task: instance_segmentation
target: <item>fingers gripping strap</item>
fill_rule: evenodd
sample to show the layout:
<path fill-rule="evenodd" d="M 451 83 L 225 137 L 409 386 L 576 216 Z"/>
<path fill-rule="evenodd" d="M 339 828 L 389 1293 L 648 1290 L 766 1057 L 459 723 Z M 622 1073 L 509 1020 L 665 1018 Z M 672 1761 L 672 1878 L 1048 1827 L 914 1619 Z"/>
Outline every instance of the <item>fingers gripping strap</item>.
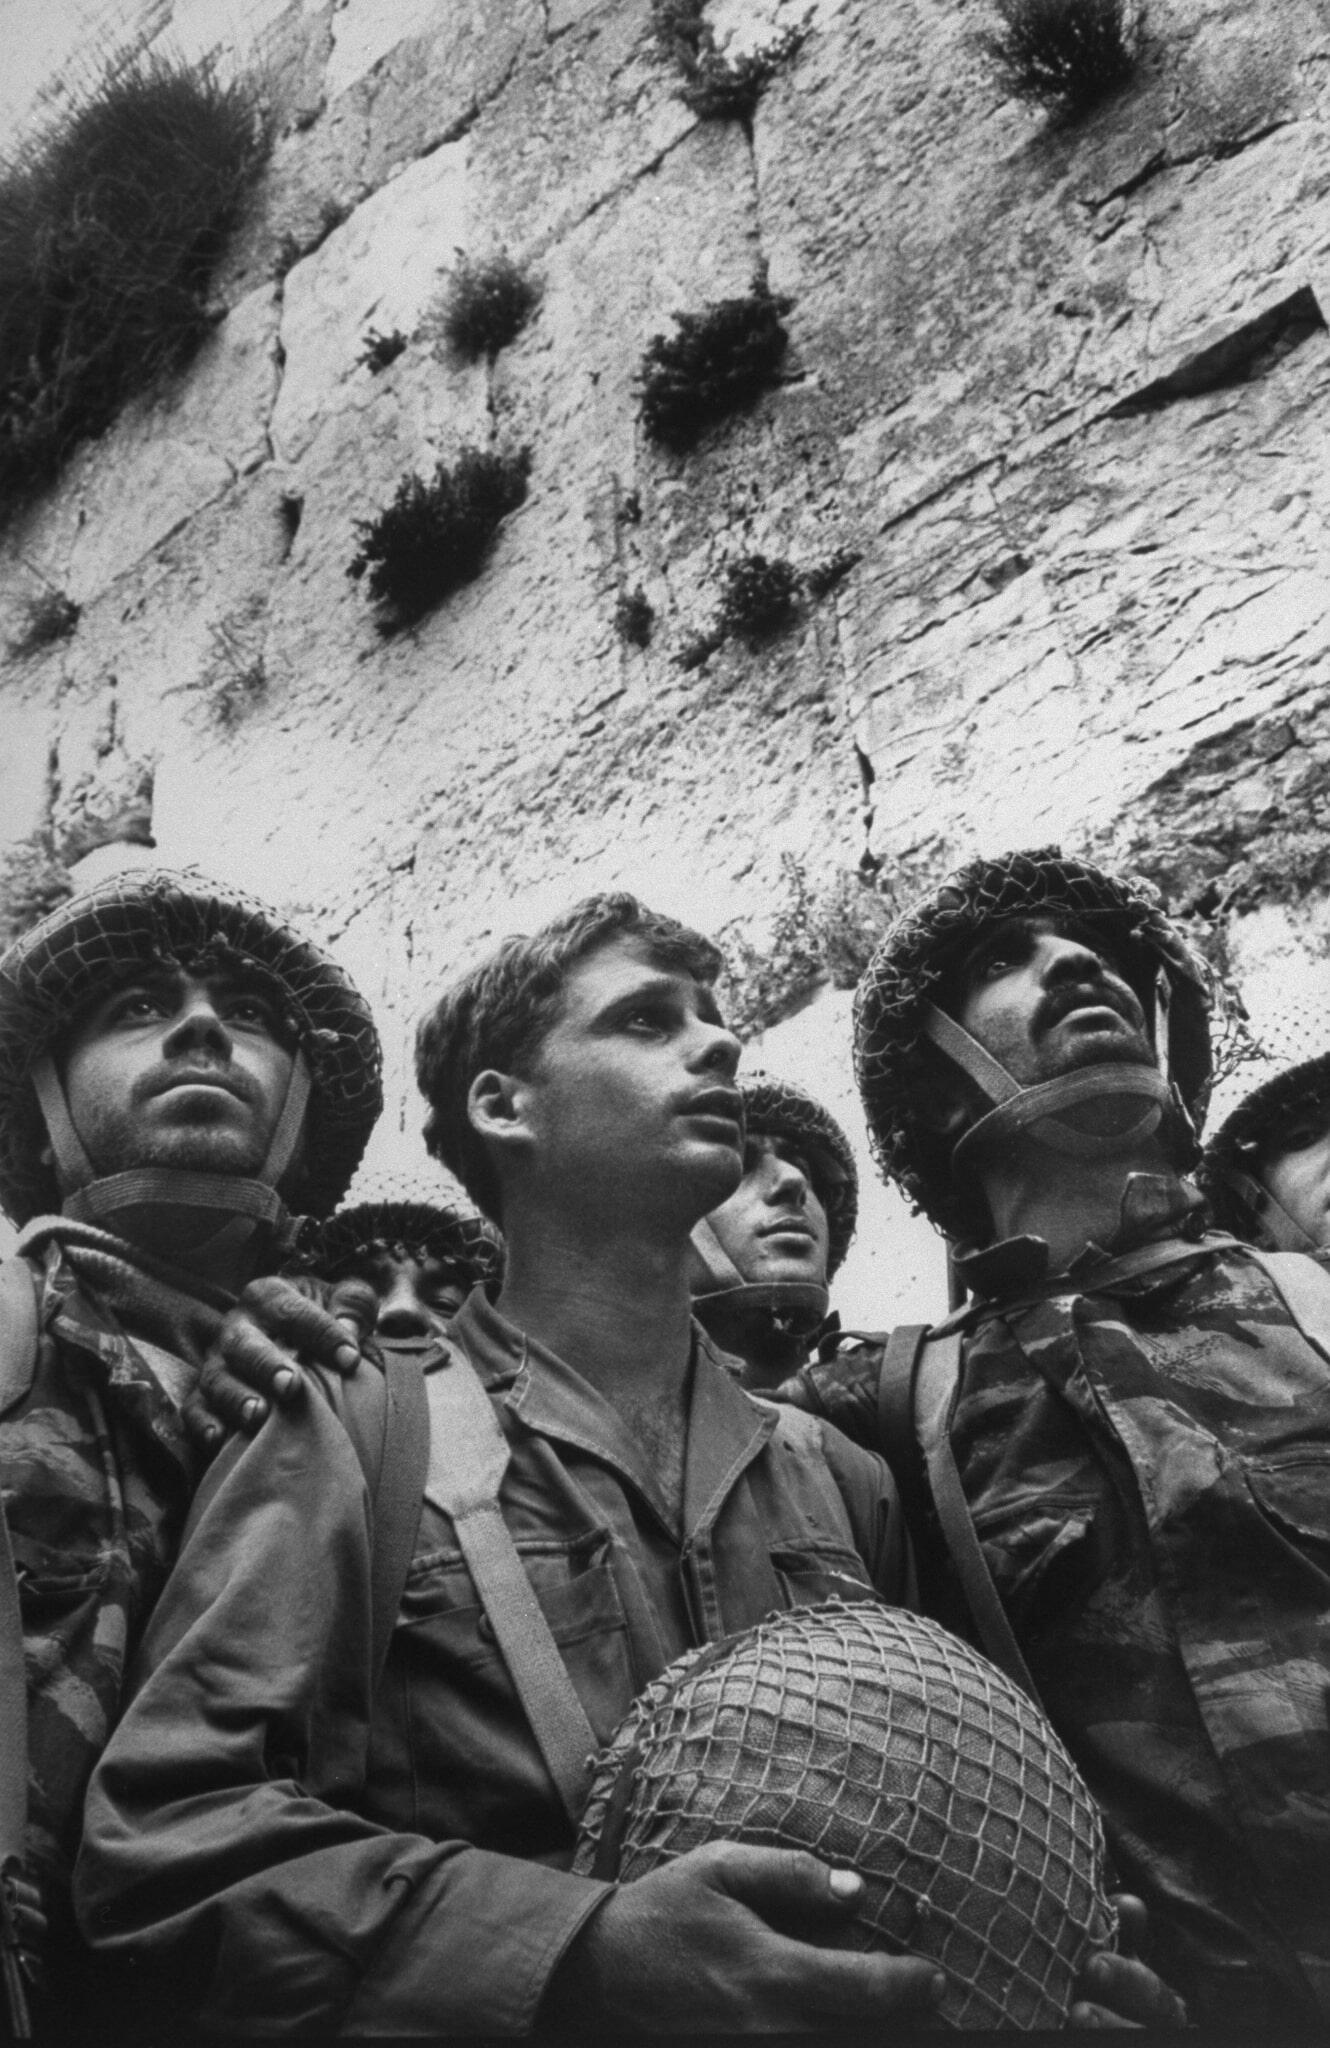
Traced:
<path fill-rule="evenodd" d="M 962 1339 L 958 1333 L 926 1342 L 919 1363 L 916 1384 L 916 1417 L 937 1516 L 987 1656 L 1039 1706 L 1039 1695 L 1006 1616 L 982 1550 L 963 1491 L 950 1440 L 950 1420 L 959 1378 Z"/>
<path fill-rule="evenodd" d="M 967 1032 L 935 1004 L 928 1002 L 922 1006 L 924 1030 L 937 1046 L 974 1081 L 988 1099 L 999 1105 L 1010 1101 L 1021 1092 L 1019 1086 L 1001 1065 Z"/>
<path fill-rule="evenodd" d="M 424 1498 L 452 1519 L 459 1545 L 513 1683 L 552 1780 L 573 1825 L 580 1821 L 589 1782 L 589 1765 L 598 1745 L 499 1507 L 499 1491 L 510 1453 L 490 1400 L 469 1359 L 450 1343 L 440 1364 L 426 1375 L 430 1431 L 429 1474 Z"/>

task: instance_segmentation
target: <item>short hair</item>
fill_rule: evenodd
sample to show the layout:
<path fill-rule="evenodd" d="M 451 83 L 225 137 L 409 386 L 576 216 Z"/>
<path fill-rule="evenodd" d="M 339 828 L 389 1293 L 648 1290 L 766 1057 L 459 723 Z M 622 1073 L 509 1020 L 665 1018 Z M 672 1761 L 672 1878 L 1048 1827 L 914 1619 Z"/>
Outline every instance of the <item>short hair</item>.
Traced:
<path fill-rule="evenodd" d="M 501 1192 L 490 1154 L 468 1115 L 468 1095 L 475 1077 L 488 1069 L 528 1075 L 543 1043 L 561 1015 L 564 987 L 572 968 L 618 938 L 640 939 L 657 967 L 685 973 L 709 988 L 723 971 L 723 955 L 711 941 L 672 918 L 653 911 L 624 891 L 590 895 L 530 935 L 510 935 L 488 958 L 448 989 L 420 1022 L 416 1040 L 416 1078 L 430 1108 L 423 1134 L 428 1151 L 454 1174 L 476 1205 L 496 1223 L 501 1221 Z"/>

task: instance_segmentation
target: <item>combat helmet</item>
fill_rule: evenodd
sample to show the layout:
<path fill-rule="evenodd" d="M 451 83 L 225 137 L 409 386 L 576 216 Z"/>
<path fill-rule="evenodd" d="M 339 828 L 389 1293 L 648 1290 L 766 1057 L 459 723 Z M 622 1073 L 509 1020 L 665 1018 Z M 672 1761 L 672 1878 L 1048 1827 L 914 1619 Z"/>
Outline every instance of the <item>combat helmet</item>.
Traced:
<path fill-rule="evenodd" d="M 350 1181 L 382 1106 L 381 1048 L 370 1010 L 343 969 L 258 900 L 213 882 L 194 870 L 149 869 L 116 874 L 58 906 L 10 947 L 0 961 L 0 1204 L 16 1224 L 57 1209 L 100 1223 L 128 1208 L 167 1202 L 216 1211 L 226 1226 L 268 1227 L 280 1243 L 290 1235 L 290 1218 L 277 1191 L 304 1131 L 304 1152 L 294 1199 L 305 1213 L 322 1216 L 335 1207 Z M 139 969 L 166 966 L 196 972 L 241 971 L 268 989 L 297 1046 L 290 1085 L 263 1165 L 253 1179 L 153 1168 L 99 1179 L 71 1122 L 55 1063 L 61 1041 L 78 1014 Z M 49 1145 L 60 1171 L 42 1161 Z"/>
<path fill-rule="evenodd" d="M 746 1133 L 785 1138 L 799 1147 L 807 1158 L 815 1192 L 828 1218 L 827 1281 L 833 1278 L 845 1258 L 855 1230 L 858 1206 L 858 1173 L 853 1151 L 845 1133 L 831 1113 L 801 1086 L 761 1070 L 753 1070 L 737 1079 L 744 1103 Z M 825 1318 L 829 1303 L 828 1287 L 801 1281 L 748 1282 L 724 1248 L 707 1217 L 694 1228 L 692 1244 L 708 1276 L 703 1285 L 694 1287 L 694 1300 L 700 1304 L 724 1298 L 727 1305 L 766 1309 L 790 1323 L 791 1330 L 814 1330 Z"/>
<path fill-rule="evenodd" d="M 1301 1148 L 1330 1132 L 1330 1052 L 1285 1068 L 1250 1091 L 1206 1143 L 1196 1177 L 1210 1203 L 1217 1226 L 1246 1241 L 1280 1250 L 1318 1251 L 1323 1248 L 1287 1212 L 1262 1182 L 1261 1167 L 1272 1158 Z"/>
<path fill-rule="evenodd" d="M 1193 1164 L 1211 1080 L 1209 975 L 1165 913 L 1160 892 L 1140 877 L 1117 877 L 1050 846 L 969 861 L 896 922 L 877 949 L 858 987 L 854 1010 L 856 1071 L 874 1152 L 884 1174 L 950 1238 L 980 1235 L 987 1224 L 979 1197 L 955 1172 L 955 1139 L 930 1127 L 921 1104 L 940 1052 L 966 1072 L 995 1107 L 962 1136 L 960 1147 L 972 1147 L 977 1135 L 1022 1128 L 1056 1149 L 1094 1157 L 1159 1126 L 1166 1116 L 1179 1165 Z M 1009 917 L 1042 915 L 1066 919 L 1103 936 L 1153 1022 L 1159 1068 L 1099 1065 L 1023 1090 L 933 1000 L 940 985 L 987 926 Z M 1111 1133 L 1098 1131 L 1083 1111 L 1119 1096 L 1124 1119 Z"/>
<path fill-rule="evenodd" d="M 359 1175 L 343 1205 L 332 1216 L 305 1231 L 299 1247 L 302 1263 L 330 1282 L 348 1276 L 365 1257 L 381 1254 L 397 1259 L 432 1260 L 456 1272 L 468 1287 L 500 1278 L 503 1270 L 503 1240 L 499 1230 L 463 1197 L 450 1198 L 418 1172 L 382 1172 Z"/>

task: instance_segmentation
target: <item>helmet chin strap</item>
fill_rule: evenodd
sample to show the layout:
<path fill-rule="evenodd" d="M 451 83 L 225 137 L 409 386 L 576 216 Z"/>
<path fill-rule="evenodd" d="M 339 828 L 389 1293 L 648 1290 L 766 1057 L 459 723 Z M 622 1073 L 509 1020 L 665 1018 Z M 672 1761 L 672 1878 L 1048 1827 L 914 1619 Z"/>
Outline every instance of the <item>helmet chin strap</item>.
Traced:
<path fill-rule="evenodd" d="M 1275 1250 L 1318 1253 L 1325 1248 L 1303 1228 L 1265 1185 L 1239 1168 L 1226 1168 L 1220 1176 L 1250 1212 L 1255 1223 L 1267 1234 Z"/>
<path fill-rule="evenodd" d="M 276 1188 L 291 1163 L 303 1130 L 312 1080 L 303 1054 L 295 1052 L 286 1094 L 263 1161 L 254 1177 L 204 1173 L 190 1169 L 148 1166 L 99 1177 L 76 1128 L 53 1059 L 47 1054 L 35 1062 L 30 1072 L 50 1141 L 62 1196 L 62 1214 L 85 1222 L 108 1225 L 129 1211 L 193 1209 L 218 1216 L 218 1228 L 193 1249 L 201 1258 L 234 1254 L 264 1227 L 283 1240 L 291 1228 L 291 1217 Z"/>
<path fill-rule="evenodd" d="M 711 1304 L 742 1314 L 750 1311 L 767 1314 L 793 1336 L 812 1335 L 825 1319 L 829 1308 L 829 1290 L 825 1284 L 801 1280 L 749 1282 L 722 1244 L 708 1216 L 703 1218 L 693 1229 L 691 1242 L 709 1283 L 693 1289 L 694 1302 L 699 1306 Z"/>
<path fill-rule="evenodd" d="M 975 1151 L 1020 1133 L 1063 1155 L 1087 1159 L 1117 1157 L 1157 1131 L 1169 1111 L 1177 1115 L 1194 1140 L 1192 1125 L 1176 1088 L 1156 1065 L 1097 1063 L 1030 1087 L 1022 1087 L 968 1032 L 934 1004 L 924 1006 L 923 1029 L 944 1054 L 962 1069 L 995 1106 L 960 1136 L 951 1158 L 956 1166 Z M 1166 1016 L 1159 1042 L 1167 1046 Z"/>

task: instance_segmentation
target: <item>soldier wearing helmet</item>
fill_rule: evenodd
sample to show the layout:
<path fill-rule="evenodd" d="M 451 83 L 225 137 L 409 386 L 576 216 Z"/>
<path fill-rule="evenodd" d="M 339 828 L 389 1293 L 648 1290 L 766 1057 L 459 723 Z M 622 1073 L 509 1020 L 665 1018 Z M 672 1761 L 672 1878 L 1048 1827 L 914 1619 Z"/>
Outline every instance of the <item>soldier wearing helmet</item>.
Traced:
<path fill-rule="evenodd" d="M 301 1264 L 328 1285 L 358 1281 L 371 1288 L 376 1306 L 374 1328 L 377 1339 L 395 1344 L 423 1342 L 446 1326 L 474 1286 L 500 1278 L 503 1261 L 502 1235 L 466 1199 L 444 1200 L 423 1173 L 363 1176 L 350 1201 L 310 1232 L 301 1247 Z"/>
<path fill-rule="evenodd" d="M 1206 1143 L 1198 1176 L 1219 1227 L 1269 1250 L 1315 1252 L 1330 1244 L 1330 1055 L 1324 1054 L 1289 1067 L 1252 1090 Z"/>
<path fill-rule="evenodd" d="M 756 1070 L 739 1079 L 745 1114 L 744 1177 L 735 1193 L 694 1227 L 692 1289 L 695 1314 L 719 1346 L 746 1363 L 745 1383 L 754 1388 L 773 1387 L 798 1367 L 828 1316 L 830 1282 L 843 1261 L 855 1231 L 858 1193 L 857 1168 L 846 1134 L 826 1109 L 798 1085 Z"/>
<path fill-rule="evenodd" d="M 1210 1078 L 1207 979 L 1150 888 L 1045 848 L 967 864 L 889 932 L 862 980 L 856 1004 L 856 1065 L 873 1143 L 884 1170 L 948 1237 L 968 1301 L 933 1333 L 897 1333 L 887 1357 L 905 1379 L 803 1375 L 794 1394 L 879 1446 L 892 1413 L 904 1419 L 889 1447 L 926 1533 L 936 1513 L 984 1641 L 1010 1641 L 1104 1811 L 1121 1873 L 1151 1905 L 1161 1965 L 1203 2024 L 1307 2025 L 1330 2014 L 1330 1735 L 1323 1706 L 1330 1679 L 1330 1287 L 1321 1264 L 1296 1253 L 1272 1258 L 1212 1231 L 1191 1171 Z"/>
<path fill-rule="evenodd" d="M 0 1201 L 21 1230 L 18 1255 L 7 1267 L 0 1341 L 0 1485 L 19 1588 L 27 1659 L 28 1855 L 58 1947 L 69 1932 L 67 1892 L 87 1780 L 120 1709 L 126 1668 L 172 1561 L 198 1472 L 180 1421 L 182 1406 L 230 1301 L 250 1276 L 281 1263 L 294 1233 L 293 1209 L 318 1215 L 336 1206 L 380 1110 L 379 1045 L 369 1012 L 343 971 L 262 905 L 190 873 L 138 872 L 114 877 L 58 907 L 0 958 Z M 22 1754 L 23 1730 L 6 1728 L 3 1740 Z M 50 1971 L 62 1995 L 78 1972 Z"/>

